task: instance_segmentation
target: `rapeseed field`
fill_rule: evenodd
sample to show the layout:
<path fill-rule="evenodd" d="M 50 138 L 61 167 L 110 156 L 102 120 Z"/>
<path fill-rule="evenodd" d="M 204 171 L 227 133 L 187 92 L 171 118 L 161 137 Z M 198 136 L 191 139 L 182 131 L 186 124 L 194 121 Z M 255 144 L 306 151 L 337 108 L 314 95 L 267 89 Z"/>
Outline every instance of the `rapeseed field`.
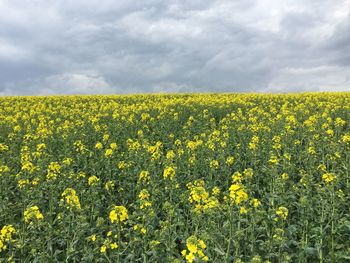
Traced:
<path fill-rule="evenodd" d="M 242 94 L 211 94 L 100 96 L 0 97 L 0 262 L 250 262 L 350 262 L 350 93 L 303 93 L 280 95 Z"/>

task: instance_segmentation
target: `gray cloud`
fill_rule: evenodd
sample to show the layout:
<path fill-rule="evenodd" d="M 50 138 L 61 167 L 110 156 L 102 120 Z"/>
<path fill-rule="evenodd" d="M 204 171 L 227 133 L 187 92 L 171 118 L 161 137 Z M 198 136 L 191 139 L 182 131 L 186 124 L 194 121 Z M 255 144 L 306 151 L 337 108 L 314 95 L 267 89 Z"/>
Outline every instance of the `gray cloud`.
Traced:
<path fill-rule="evenodd" d="M 139 4 L 128 1 L 86 1 L 0 0 L 0 95 L 36 94 L 123 93 L 148 92 L 173 92 L 240 91 L 278 92 L 332 90 L 350 90 L 350 0 L 344 0 L 292 0 L 284 1 L 270 0 L 256 1 L 250 0 L 232 1 L 226 0 L 208 1 L 146 0 Z"/>

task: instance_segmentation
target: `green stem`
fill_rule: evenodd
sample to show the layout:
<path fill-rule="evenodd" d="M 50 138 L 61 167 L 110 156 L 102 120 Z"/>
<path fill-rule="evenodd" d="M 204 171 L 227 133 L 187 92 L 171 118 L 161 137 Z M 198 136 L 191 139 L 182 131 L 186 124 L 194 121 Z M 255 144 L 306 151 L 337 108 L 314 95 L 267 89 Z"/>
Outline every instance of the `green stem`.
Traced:
<path fill-rule="evenodd" d="M 233 230 L 232 213 L 232 208 L 230 205 L 229 212 L 229 238 L 226 254 L 226 261 L 229 262 L 231 261 L 229 261 L 230 255 L 231 245 L 233 234 Z"/>
<path fill-rule="evenodd" d="M 334 192 L 335 190 L 333 186 L 332 197 L 332 205 L 331 226 L 331 250 L 332 262 L 335 262 L 334 247 L 334 235 L 335 231 L 334 230 L 335 208 L 335 204 L 334 200 L 335 196 Z"/>
<path fill-rule="evenodd" d="M 320 238 L 319 251 L 319 255 L 320 263 L 323 263 L 323 249 L 322 251 L 323 247 L 323 230 L 324 214 L 324 208 L 322 200 L 321 201 L 322 206 L 321 210 L 321 214 L 320 227 Z"/>
<path fill-rule="evenodd" d="M 235 242 L 235 255 L 238 259 L 240 249 L 240 245 L 239 241 L 241 240 L 237 240 L 237 242 Z M 240 236 L 241 223 L 240 219 L 241 219 L 240 213 L 238 213 L 238 221 L 237 228 L 237 232 Z"/>

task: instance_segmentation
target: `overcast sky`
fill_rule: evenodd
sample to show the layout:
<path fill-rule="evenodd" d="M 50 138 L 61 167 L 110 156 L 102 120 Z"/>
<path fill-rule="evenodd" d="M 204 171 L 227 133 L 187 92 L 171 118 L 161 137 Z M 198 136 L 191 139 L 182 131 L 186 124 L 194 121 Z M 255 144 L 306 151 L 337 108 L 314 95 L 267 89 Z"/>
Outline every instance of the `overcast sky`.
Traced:
<path fill-rule="evenodd" d="M 288 92 L 311 91 L 350 91 L 350 0 L 218 0 L 146 0 L 140 1 L 118 0 L 0 0 L 0 95 L 129 93 L 150 92 Z"/>

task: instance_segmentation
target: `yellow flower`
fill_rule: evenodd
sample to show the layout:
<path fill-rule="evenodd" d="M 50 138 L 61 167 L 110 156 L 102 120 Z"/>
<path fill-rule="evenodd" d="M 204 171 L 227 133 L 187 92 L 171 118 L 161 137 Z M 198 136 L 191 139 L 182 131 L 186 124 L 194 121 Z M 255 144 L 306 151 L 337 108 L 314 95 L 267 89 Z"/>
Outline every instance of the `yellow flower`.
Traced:
<path fill-rule="evenodd" d="M 169 166 L 165 168 L 163 173 L 163 177 L 166 179 L 168 179 L 173 180 L 173 179 L 175 175 L 175 169 L 173 167 Z"/>
<path fill-rule="evenodd" d="M 105 156 L 108 157 L 109 157 L 113 154 L 113 150 L 111 149 L 107 149 L 105 152 Z"/>
<path fill-rule="evenodd" d="M 72 162 L 73 161 L 72 158 L 66 158 L 61 162 L 65 165 L 70 165 Z"/>
<path fill-rule="evenodd" d="M 106 140 L 107 142 L 110 136 L 109 135 L 109 134 L 105 134 L 103 135 L 103 139 L 104 143 Z"/>
<path fill-rule="evenodd" d="M 43 143 L 39 144 L 38 144 L 36 148 L 38 152 L 42 151 L 42 150 L 46 149 L 46 145 Z"/>
<path fill-rule="evenodd" d="M 6 249 L 7 248 L 3 241 L 0 239 L 0 252 Z"/>
<path fill-rule="evenodd" d="M 279 163 L 278 157 L 275 155 L 271 155 L 269 160 L 268 163 L 272 165 L 275 165 Z"/>
<path fill-rule="evenodd" d="M 232 166 L 234 162 L 234 157 L 233 156 L 229 156 L 228 158 L 227 156 L 226 163 L 228 166 Z"/>
<path fill-rule="evenodd" d="M 261 202 L 257 199 L 255 198 L 251 200 L 250 203 L 254 208 L 256 208 L 261 205 Z"/>
<path fill-rule="evenodd" d="M 152 240 L 150 243 L 150 247 L 153 248 L 160 244 L 161 242 L 157 240 Z M 186 251 L 185 249 L 184 251 Z"/>
<path fill-rule="evenodd" d="M 281 218 L 285 220 L 286 220 L 286 219 L 288 215 L 288 210 L 287 208 L 282 206 L 283 207 L 279 207 L 276 211 L 276 214 Z"/>
<path fill-rule="evenodd" d="M 2 174 L 10 171 L 9 167 L 5 165 L 0 165 L 0 176 L 2 176 Z"/>
<path fill-rule="evenodd" d="M 329 130 L 326 130 L 327 135 L 332 136 L 334 135 L 334 131 L 331 129 L 327 129 Z"/>
<path fill-rule="evenodd" d="M 287 153 L 284 153 L 283 156 L 286 160 L 290 161 L 291 159 L 291 154 Z"/>
<path fill-rule="evenodd" d="M 89 186 L 94 185 L 100 180 L 97 176 L 92 176 L 88 178 L 88 184 Z"/>
<path fill-rule="evenodd" d="M 26 223 L 33 223 L 33 221 L 37 221 L 43 219 L 45 219 L 44 218 L 38 207 L 39 206 L 34 206 L 27 208 L 24 212 L 24 219 Z"/>
<path fill-rule="evenodd" d="M 215 197 L 213 196 L 208 198 L 204 201 L 204 205 L 202 207 L 203 211 L 205 212 L 214 208 L 216 208 L 220 206 L 219 200 Z"/>
<path fill-rule="evenodd" d="M 35 167 L 32 162 L 28 161 L 27 161 L 24 163 L 23 164 L 21 168 L 21 170 L 26 171 L 33 172 L 35 169 Z"/>
<path fill-rule="evenodd" d="M 289 175 L 287 173 L 283 173 L 281 176 L 282 179 L 285 180 L 285 181 L 289 179 Z"/>
<path fill-rule="evenodd" d="M 236 171 L 232 176 L 232 180 L 234 183 L 238 182 L 238 183 L 242 182 L 243 178 L 242 174 L 240 172 Z"/>
<path fill-rule="evenodd" d="M 198 203 L 207 199 L 209 195 L 207 191 L 206 191 L 204 187 L 200 186 L 195 186 L 197 187 L 192 187 L 191 190 L 189 200 L 192 204 L 192 202 L 196 202 Z"/>
<path fill-rule="evenodd" d="M 110 246 L 112 250 L 115 249 L 119 248 L 118 247 L 117 243 L 113 242 L 113 244 L 112 242 Z"/>
<path fill-rule="evenodd" d="M 217 160 L 214 160 L 210 161 L 210 166 L 209 164 L 210 168 L 217 169 L 219 166 L 219 162 Z"/>
<path fill-rule="evenodd" d="M 9 149 L 9 147 L 7 145 L 0 143 L 0 152 L 4 151 L 8 151 Z"/>
<path fill-rule="evenodd" d="M 115 222 L 116 223 L 122 222 L 128 219 L 128 213 L 127 209 L 123 206 L 115 206 L 113 210 L 110 211 L 109 216 L 110 221 L 113 223 Z"/>
<path fill-rule="evenodd" d="M 125 169 L 126 168 L 126 164 L 125 161 L 120 161 L 118 164 L 118 168 L 121 170 Z"/>
<path fill-rule="evenodd" d="M 193 203 L 195 208 L 194 207 L 194 212 L 210 212 L 211 209 L 219 207 L 219 202 L 217 198 L 218 197 L 213 196 L 209 197 L 209 194 L 204 187 L 204 181 L 202 180 L 194 180 L 196 181 L 187 184 L 187 187 L 190 191 L 190 195 L 188 199 L 190 203 Z M 213 190 L 221 192 L 219 188 L 215 189 L 213 189 Z"/>
<path fill-rule="evenodd" d="M 105 253 L 107 249 L 107 246 L 106 245 L 102 245 L 100 249 L 101 254 L 102 253 Z"/>
<path fill-rule="evenodd" d="M 142 200 L 146 199 L 150 197 L 150 195 L 147 190 L 148 189 L 144 189 L 139 193 L 139 197 L 141 201 Z"/>
<path fill-rule="evenodd" d="M 252 150 L 252 151 L 256 151 L 258 147 L 259 141 L 259 137 L 255 135 L 254 135 L 249 143 L 248 148 Z"/>
<path fill-rule="evenodd" d="M 240 208 L 240 214 L 247 214 L 248 210 L 243 206 L 241 207 Z"/>
<path fill-rule="evenodd" d="M 219 195 L 220 193 L 220 188 L 218 187 L 214 187 L 212 190 L 212 194 L 215 196 Z"/>
<path fill-rule="evenodd" d="M 273 144 L 272 142 L 272 147 L 277 150 L 281 149 L 281 145 L 280 143 L 281 139 L 280 136 L 274 136 L 272 140 Z"/>
<path fill-rule="evenodd" d="M 76 208 L 77 209 L 81 209 L 81 207 L 80 202 L 75 190 L 71 188 L 66 188 L 62 194 L 62 197 L 61 201 L 63 201 L 67 204 L 68 208 L 72 208 L 72 209 Z"/>
<path fill-rule="evenodd" d="M 61 167 L 57 162 L 51 162 L 48 167 L 47 171 L 47 175 L 46 176 L 47 180 L 56 179 L 57 175 L 60 173 Z"/>
<path fill-rule="evenodd" d="M 20 179 L 18 182 L 18 186 L 20 189 L 25 187 L 28 183 L 29 185 L 29 180 L 27 179 Z"/>
<path fill-rule="evenodd" d="M 202 240 L 198 239 L 198 242 L 201 248 L 204 249 L 206 248 L 206 246 L 204 242 Z"/>
<path fill-rule="evenodd" d="M 185 257 L 187 262 L 192 263 L 194 261 L 195 257 L 193 254 L 194 253 L 189 253 L 189 254 L 185 256 L 187 257 Z"/>
<path fill-rule="evenodd" d="M 229 189 L 230 193 L 230 197 L 234 203 L 238 205 L 242 202 L 247 200 L 248 199 L 248 195 L 245 190 L 243 186 L 244 185 L 238 184 L 232 184 Z"/>
<path fill-rule="evenodd" d="M 142 130 L 138 130 L 137 134 L 139 137 L 143 137 L 144 135 L 144 134 Z"/>
<path fill-rule="evenodd" d="M 113 181 L 108 181 L 105 185 L 105 189 L 108 191 L 110 191 L 114 189 L 115 185 Z"/>
<path fill-rule="evenodd" d="M 0 232 L 0 236 L 2 240 L 6 241 L 10 241 L 12 239 L 12 235 L 16 234 L 17 231 L 16 230 L 12 225 L 6 225 L 4 226 L 3 226 Z"/>
<path fill-rule="evenodd" d="M 345 143 L 349 143 L 350 141 L 350 134 L 345 134 L 344 136 L 343 134 L 341 141 Z"/>
<path fill-rule="evenodd" d="M 147 171 L 141 171 L 139 175 L 139 179 L 142 181 L 149 181 L 150 179 L 150 173 Z"/>
<path fill-rule="evenodd" d="M 315 155 L 316 153 L 316 151 L 314 147 L 312 146 L 311 145 L 308 149 L 308 153 L 312 155 Z"/>
<path fill-rule="evenodd" d="M 189 243 L 186 244 L 188 251 L 189 249 L 190 253 L 197 253 L 198 248 L 196 247 L 198 246 L 192 243 L 187 242 Z"/>
<path fill-rule="evenodd" d="M 118 147 L 116 143 L 112 143 L 111 142 L 110 147 L 112 150 L 116 150 Z"/>
<path fill-rule="evenodd" d="M 167 152 L 166 157 L 169 161 L 170 160 L 174 159 L 175 155 L 174 151 L 172 150 L 171 150 Z"/>
<path fill-rule="evenodd" d="M 151 207 L 152 205 L 152 203 L 146 200 L 142 200 L 140 205 L 140 209 L 143 209 L 147 207 Z"/>
<path fill-rule="evenodd" d="M 95 234 L 94 234 L 90 236 L 90 240 L 94 242 L 97 240 L 95 239 L 97 239 Z"/>
<path fill-rule="evenodd" d="M 34 185 L 34 186 L 39 184 L 40 180 L 38 177 L 36 177 L 32 180 L 31 184 Z"/>
<path fill-rule="evenodd" d="M 102 149 L 103 147 L 103 146 L 101 142 L 97 142 L 95 146 L 96 149 Z"/>
<path fill-rule="evenodd" d="M 336 127 L 343 126 L 346 124 L 346 121 L 345 121 L 339 117 L 337 117 L 335 121 L 335 125 Z"/>
<path fill-rule="evenodd" d="M 12 240 L 12 236 L 16 233 L 16 229 L 11 225 L 7 225 L 3 226 L 0 232 L 0 252 L 3 251 L 7 249 L 7 247 L 6 243 L 11 241 Z"/>
<path fill-rule="evenodd" d="M 326 173 L 322 175 L 322 178 L 324 182 L 328 184 L 335 180 L 337 178 L 335 174 L 333 173 Z"/>
<path fill-rule="evenodd" d="M 194 236 L 189 236 L 191 237 L 187 238 L 186 243 L 187 250 L 183 250 L 181 253 L 184 258 L 185 256 L 186 261 L 188 262 L 192 262 L 195 260 L 200 259 L 204 261 L 208 261 L 209 260 L 207 256 L 203 253 L 203 251 L 206 247 L 205 243 L 200 239 Z M 187 251 L 188 249 L 188 253 Z"/>
<path fill-rule="evenodd" d="M 245 169 L 243 173 L 246 178 L 252 178 L 254 174 L 253 169 L 252 168 L 249 168 Z"/>

